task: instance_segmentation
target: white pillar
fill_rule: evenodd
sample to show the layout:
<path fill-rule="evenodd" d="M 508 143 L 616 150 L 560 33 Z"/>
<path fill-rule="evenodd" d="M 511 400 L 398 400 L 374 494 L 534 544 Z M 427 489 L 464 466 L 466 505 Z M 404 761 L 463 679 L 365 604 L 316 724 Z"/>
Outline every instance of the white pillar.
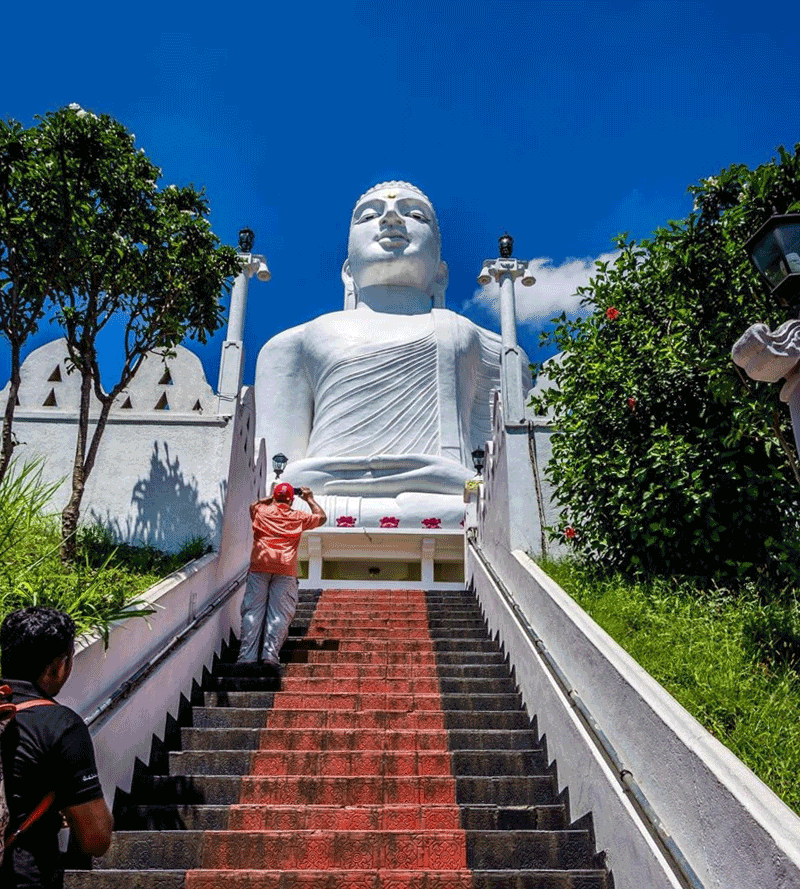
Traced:
<path fill-rule="evenodd" d="M 218 398 L 218 414 L 231 412 L 231 406 L 238 396 L 242 383 L 244 355 L 243 339 L 249 279 L 255 274 L 261 281 L 268 281 L 271 276 L 263 256 L 252 254 L 238 254 L 243 268 L 235 278 L 232 289 L 227 334 L 222 349 L 217 390 Z"/>
<path fill-rule="evenodd" d="M 434 582 L 434 564 L 435 542 L 435 538 L 423 538 L 421 552 L 421 583 L 423 588 L 428 587 Z"/>
<path fill-rule="evenodd" d="M 500 274 L 499 283 L 500 289 L 502 350 L 501 359 L 503 406 L 505 420 L 507 424 L 525 423 L 525 417 L 521 363 L 517 340 L 514 283 L 513 273 Z"/>
<path fill-rule="evenodd" d="M 308 569 L 308 583 L 316 586 L 321 583 L 322 565 L 322 541 L 320 535 L 309 535 L 307 539 L 308 553 L 309 560 Z"/>
<path fill-rule="evenodd" d="M 517 340 L 514 282 L 520 277 L 523 286 L 530 286 L 535 283 L 530 264 L 508 256 L 514 241 L 507 237 L 500 238 L 502 257 L 497 259 L 484 261 L 482 270 L 477 280 L 482 286 L 496 280 L 500 291 L 500 312 L 502 345 L 501 362 L 501 387 L 504 424 L 515 427 L 526 423 L 521 358 Z M 503 243 L 507 238 L 508 244 Z"/>
<path fill-rule="evenodd" d="M 243 336 L 248 288 L 250 274 L 244 268 L 236 277 L 232 286 L 227 335 L 225 340 L 242 341 Z"/>

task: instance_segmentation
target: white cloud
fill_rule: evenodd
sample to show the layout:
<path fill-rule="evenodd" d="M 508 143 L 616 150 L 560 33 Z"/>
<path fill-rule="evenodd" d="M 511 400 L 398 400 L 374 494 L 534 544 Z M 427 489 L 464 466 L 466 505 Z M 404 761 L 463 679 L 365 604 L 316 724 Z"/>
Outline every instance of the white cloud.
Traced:
<path fill-rule="evenodd" d="M 611 262 L 619 256 L 619 250 L 602 254 L 596 258 L 570 259 L 555 267 L 550 258 L 544 257 L 532 260 L 536 283 L 531 287 L 522 286 L 518 280 L 515 286 L 516 308 L 518 323 L 536 325 L 564 312 L 570 317 L 580 313 L 580 298 L 576 293 L 577 288 L 586 285 L 596 273 L 597 262 Z M 500 315 L 499 288 L 493 281 L 490 285 L 477 289 L 465 307 L 480 306 L 497 319 Z"/>

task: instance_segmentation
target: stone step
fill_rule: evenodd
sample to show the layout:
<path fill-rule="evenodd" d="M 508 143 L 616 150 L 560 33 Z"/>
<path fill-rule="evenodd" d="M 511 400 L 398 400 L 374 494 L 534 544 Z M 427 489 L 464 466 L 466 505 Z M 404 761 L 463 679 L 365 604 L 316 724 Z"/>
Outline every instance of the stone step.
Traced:
<path fill-rule="evenodd" d="M 339 830 L 351 829 L 374 830 L 409 829 L 484 830 L 561 830 L 567 826 L 565 807 L 561 804 L 530 806 L 420 806 L 400 805 L 344 807 L 332 806 L 230 805 L 156 805 L 150 806 L 129 804 L 121 807 L 115 812 L 118 830 Z"/>
<path fill-rule="evenodd" d="M 384 664 L 334 663 L 292 663 L 285 675 L 293 677 L 318 678 L 374 678 L 397 679 L 422 678 L 449 679 L 509 679 L 506 665 L 501 663 L 464 665 L 440 665 L 438 669 L 434 657 L 424 663 Z M 219 663 L 214 670 L 214 678 L 234 677 L 252 675 L 254 670 L 247 665 L 232 663 Z"/>
<path fill-rule="evenodd" d="M 348 622 L 358 626 L 390 622 L 406 625 L 417 624 L 432 628 L 479 627 L 485 631 L 485 622 L 478 610 L 461 610 L 443 609 L 435 613 L 427 612 L 423 610 L 399 612 L 391 610 L 343 610 L 336 608 L 308 608 L 298 607 L 293 622 L 298 625 L 325 624 L 332 622 Z"/>
<path fill-rule="evenodd" d="M 359 806 L 388 804 L 441 805 L 461 804 L 465 805 L 526 806 L 556 803 L 553 776 L 495 777 L 475 776 L 455 777 L 398 776 L 382 777 L 365 775 L 357 777 L 304 776 L 253 777 L 196 775 L 192 776 L 142 775 L 135 783 L 131 794 L 142 804 L 169 805 L 230 805 L 240 803 Z"/>
<path fill-rule="evenodd" d="M 196 728 L 225 728 L 229 726 L 252 727 L 293 728 L 324 728 L 353 730 L 383 728 L 394 730 L 406 729 L 413 730 L 430 730 L 445 729 L 444 715 L 441 711 L 431 710 L 404 711 L 366 710 L 354 712 L 323 709 L 291 710 L 286 709 L 276 710 L 241 707 L 210 707 L 194 707 L 192 719 Z"/>
<path fill-rule="evenodd" d="M 509 730 L 523 730 L 530 729 L 531 723 L 526 713 L 517 708 L 501 711 L 486 711 L 476 712 L 452 710 L 442 714 L 444 724 L 448 731 L 467 730 L 481 731 L 486 729 Z"/>
<path fill-rule="evenodd" d="M 517 709 L 521 703 L 520 694 L 407 694 L 387 692 L 379 693 L 304 693 L 300 696 L 282 692 L 258 691 L 211 691 L 203 693 L 205 707 L 241 707 L 305 710 L 310 709 L 324 709 L 358 711 L 365 710 L 388 710 L 408 712 L 419 710 L 450 710 L 489 711 Z"/>
<path fill-rule="evenodd" d="M 181 749 L 185 751 L 194 750 L 286 750 L 357 750 L 361 749 L 410 750 L 448 750 L 448 735 L 444 730 L 428 731 L 374 729 L 274 729 L 185 729 L 181 729 Z"/>
<path fill-rule="evenodd" d="M 535 733 L 525 730 L 478 730 L 427 731 L 375 729 L 310 729 L 250 728 L 233 727 L 229 728 L 181 728 L 181 750 L 277 750 L 355 750 L 362 749 L 411 750 L 527 750 L 537 748 Z"/>
<path fill-rule="evenodd" d="M 319 751 L 263 750 L 172 751 L 168 754 L 169 774 L 175 776 L 222 775 L 279 776 L 397 776 L 444 776 L 453 774 L 463 776 L 533 775 L 546 773 L 547 765 L 542 750 L 494 751 L 458 751 L 452 754 L 448 750 L 428 751 L 421 750 L 395 751 L 360 749 Z"/>
<path fill-rule="evenodd" d="M 245 751 L 224 750 L 218 751 L 169 752 L 169 775 L 196 775 L 304 776 L 311 778 L 318 775 L 335 776 L 413 776 L 417 775 L 448 776 L 452 774 L 449 751 L 399 751 L 366 750 L 314 751 Z"/>
<path fill-rule="evenodd" d="M 295 830 L 416 830 L 423 829 L 456 830 L 461 828 L 461 812 L 457 806 L 423 806 L 399 805 L 346 807 L 342 806 L 233 805 L 229 806 L 174 805 L 148 806 L 128 804 L 117 811 L 118 830 L 129 830 Z M 558 820 L 558 810 L 563 807 L 539 807 L 544 811 L 554 808 L 555 814 L 548 820 L 544 814 L 538 823 L 541 828 L 556 829 L 563 825 L 563 817 Z M 496 822 L 485 816 L 475 823 L 478 829 L 497 829 Z"/>
<path fill-rule="evenodd" d="M 444 677 L 440 678 L 434 676 L 401 678 L 344 676 L 318 677 L 297 676 L 291 668 L 285 672 L 280 689 L 286 693 L 299 695 L 345 693 L 363 694 L 376 693 L 388 693 L 406 695 L 430 695 L 438 693 L 464 695 L 474 694 L 511 695 L 516 694 L 516 686 L 508 676 L 479 678 Z M 272 690 L 278 680 L 273 676 L 211 676 L 203 681 L 203 691 L 221 691 Z M 262 672 L 252 668 L 251 673 Z"/>
<path fill-rule="evenodd" d="M 65 877 L 65 889 L 224 889 L 344 889 L 473 889 L 608 889 L 607 874 L 601 870 L 535 870 L 441 871 L 411 872 L 404 870 L 361 871 L 349 869 L 342 871 L 329 870 L 315 871 L 239 871 L 233 883 L 230 871 L 198 870 L 187 875 L 183 870 L 148 870 L 137 871 L 117 870 L 95 871 L 69 871 Z"/>
<path fill-rule="evenodd" d="M 150 831 L 118 831 L 108 853 L 96 862 L 96 869 L 182 869 L 209 868 L 238 871 L 251 869 L 316 870 L 322 864 L 329 868 L 429 870 L 472 868 L 483 869 L 555 869 L 590 868 L 592 863 L 591 837 L 585 830 L 482 831 L 438 830 L 414 831 L 296 830 L 288 835 L 282 831 L 185 831 L 162 832 L 156 845 Z"/>

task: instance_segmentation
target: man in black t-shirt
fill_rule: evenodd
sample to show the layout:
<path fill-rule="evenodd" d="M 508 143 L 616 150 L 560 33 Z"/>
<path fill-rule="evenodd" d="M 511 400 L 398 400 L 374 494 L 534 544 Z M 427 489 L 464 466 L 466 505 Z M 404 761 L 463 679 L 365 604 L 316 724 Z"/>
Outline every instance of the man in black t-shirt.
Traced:
<path fill-rule="evenodd" d="M 72 710 L 55 702 L 20 710 L 0 737 L 0 745 L 12 830 L 16 830 L 50 791 L 56 792 L 54 804 L 6 850 L 0 873 L 1 889 L 61 889 L 64 876 L 59 864 L 58 835 L 63 815 L 81 852 L 102 856 L 109 846 L 114 823 L 100 788 L 90 732 L 80 717 Z M 69 616 L 53 609 L 36 606 L 9 614 L 0 628 L 0 665 L 4 683 L 12 687 L 11 703 L 18 704 L 35 699 L 51 700 L 59 692 L 71 673 L 75 627 Z"/>

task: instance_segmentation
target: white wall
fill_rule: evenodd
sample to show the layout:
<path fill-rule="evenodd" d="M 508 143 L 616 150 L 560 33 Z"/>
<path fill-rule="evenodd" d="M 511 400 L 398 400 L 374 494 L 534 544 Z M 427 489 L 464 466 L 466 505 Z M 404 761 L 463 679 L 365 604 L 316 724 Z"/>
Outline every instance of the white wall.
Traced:
<path fill-rule="evenodd" d="M 185 348 L 177 347 L 175 357 L 163 361 L 159 355 L 149 355 L 128 389 L 115 400 L 100 446 L 97 461 L 87 483 L 80 515 L 83 523 L 98 522 L 110 528 L 120 541 L 151 544 L 162 550 L 177 550 L 189 537 L 205 537 L 215 548 L 219 545 L 232 439 L 232 416 L 235 405 L 228 406 L 228 415 L 217 414 L 217 399 L 206 381 L 200 360 Z M 62 510 L 69 496 L 75 448 L 80 381 L 76 372 L 69 374 L 65 341 L 60 338 L 33 351 L 22 365 L 20 388 L 13 429 L 20 444 L 14 451 L 17 458 L 45 457 L 44 480 L 62 483 L 53 498 L 53 510 Z M 9 385 L 0 394 L 0 410 L 4 410 Z M 98 405 L 94 402 L 92 416 L 97 416 Z"/>
<path fill-rule="evenodd" d="M 189 697 L 193 680 L 201 681 L 203 666 L 209 666 L 232 630 L 238 635 L 240 626 L 239 611 L 249 559 L 252 536 L 248 506 L 263 490 L 266 468 L 263 450 L 254 456 L 253 389 L 243 388 L 230 423 L 233 432 L 226 483 L 227 498 L 219 553 L 206 555 L 152 587 L 144 597 L 157 611 L 146 620 L 136 617 L 115 625 L 111 632 L 107 651 L 99 637 L 83 638 L 78 644 L 72 676 L 58 698 L 86 719 L 128 679 L 153 658 L 228 588 L 232 594 L 218 610 L 120 704 L 91 726 L 101 780 L 107 799 L 112 802 L 115 789 L 129 790 L 136 758 L 148 763 L 153 734 L 163 739 L 167 713 L 177 718 L 181 695 Z"/>

